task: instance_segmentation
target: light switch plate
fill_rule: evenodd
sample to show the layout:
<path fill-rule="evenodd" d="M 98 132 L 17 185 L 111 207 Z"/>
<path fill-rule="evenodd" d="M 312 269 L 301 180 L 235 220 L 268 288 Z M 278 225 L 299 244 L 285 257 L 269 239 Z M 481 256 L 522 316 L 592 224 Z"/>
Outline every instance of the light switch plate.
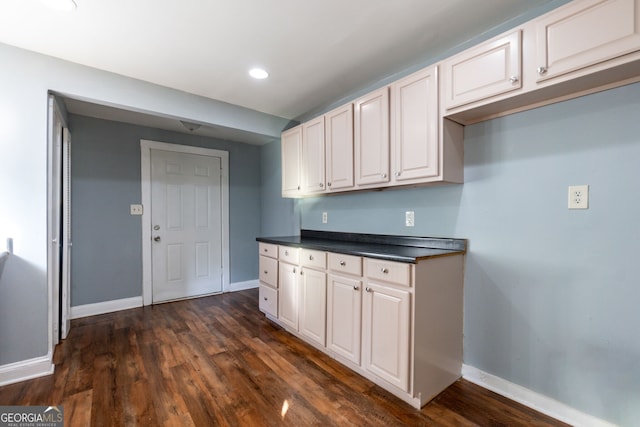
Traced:
<path fill-rule="evenodd" d="M 405 214 L 405 223 L 406 227 L 414 227 L 415 223 L 414 219 L 414 211 L 406 211 Z"/>
<path fill-rule="evenodd" d="M 139 204 L 131 204 L 130 207 L 130 215 L 142 215 L 143 213 L 143 205 Z"/>

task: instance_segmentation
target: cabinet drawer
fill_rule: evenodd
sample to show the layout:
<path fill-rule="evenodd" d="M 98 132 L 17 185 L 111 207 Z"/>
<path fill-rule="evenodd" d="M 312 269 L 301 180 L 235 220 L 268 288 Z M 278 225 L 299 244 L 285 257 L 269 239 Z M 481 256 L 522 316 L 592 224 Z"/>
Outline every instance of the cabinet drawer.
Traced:
<path fill-rule="evenodd" d="M 329 269 L 333 271 L 357 276 L 362 276 L 362 258 L 357 256 L 333 253 L 328 253 L 328 259 Z"/>
<path fill-rule="evenodd" d="M 274 317 L 277 317 L 278 297 L 278 291 L 270 287 L 260 284 L 259 287 L 259 310 Z"/>
<path fill-rule="evenodd" d="M 278 246 L 274 244 L 270 244 L 261 242 L 259 242 L 259 254 L 265 256 L 278 259 Z"/>
<path fill-rule="evenodd" d="M 326 269 L 326 252 L 317 250 L 301 249 L 301 265 L 312 268 L 321 269 L 323 270 Z"/>
<path fill-rule="evenodd" d="M 276 259 L 271 258 L 264 256 L 259 256 L 259 277 L 260 281 L 271 286 L 275 288 L 278 286 L 278 263 Z"/>
<path fill-rule="evenodd" d="M 294 247 L 286 246 L 279 246 L 279 252 L 278 252 L 280 260 L 288 263 L 298 265 L 299 263 L 299 249 Z"/>
<path fill-rule="evenodd" d="M 371 279 L 379 280 L 404 286 L 411 286 L 411 264 L 365 258 L 365 262 L 366 276 Z"/>

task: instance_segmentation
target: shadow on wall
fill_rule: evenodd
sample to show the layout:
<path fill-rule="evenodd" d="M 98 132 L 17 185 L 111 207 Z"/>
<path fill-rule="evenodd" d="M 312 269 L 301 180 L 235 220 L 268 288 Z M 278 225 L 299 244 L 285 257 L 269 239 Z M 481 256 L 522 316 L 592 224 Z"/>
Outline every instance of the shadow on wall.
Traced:
<path fill-rule="evenodd" d="M 2 252 L 4 253 L 0 253 L 0 279 L 1 279 L 4 266 L 10 254 L 9 252 Z"/>
<path fill-rule="evenodd" d="M 47 324 L 47 288 L 46 271 L 15 255 L 9 255 L 4 261 L 4 266 L 0 268 L 2 272 L 0 276 L 0 343 L 0 366 L 7 364 L 42 356 L 47 354 L 47 330 L 41 326 Z"/>

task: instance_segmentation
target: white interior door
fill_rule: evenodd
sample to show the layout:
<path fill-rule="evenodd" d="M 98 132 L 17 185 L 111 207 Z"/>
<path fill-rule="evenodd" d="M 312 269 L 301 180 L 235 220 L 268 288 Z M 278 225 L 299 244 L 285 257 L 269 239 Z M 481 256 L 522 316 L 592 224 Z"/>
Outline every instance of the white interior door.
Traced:
<path fill-rule="evenodd" d="M 72 245 L 71 232 L 71 136 L 69 130 L 65 127 L 63 131 L 62 164 L 63 205 L 62 210 L 62 245 L 61 304 L 61 338 L 66 339 L 70 329 L 71 316 L 70 299 L 71 265 L 71 249 Z"/>
<path fill-rule="evenodd" d="M 222 159 L 218 157 L 151 149 L 151 206 L 152 298 L 154 303 L 221 292 L 223 288 L 223 238 Z"/>

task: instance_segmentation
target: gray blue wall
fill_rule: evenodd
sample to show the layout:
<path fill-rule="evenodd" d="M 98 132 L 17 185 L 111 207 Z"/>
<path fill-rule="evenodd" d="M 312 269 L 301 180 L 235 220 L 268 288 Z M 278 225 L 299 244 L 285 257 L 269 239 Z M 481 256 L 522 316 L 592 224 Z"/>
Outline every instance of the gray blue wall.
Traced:
<path fill-rule="evenodd" d="M 70 128 L 72 135 L 72 220 L 73 252 L 71 302 L 73 306 L 132 297 L 141 295 L 142 271 L 141 217 L 129 215 L 129 204 L 141 203 L 140 162 L 140 140 L 145 139 L 224 150 L 229 153 L 230 279 L 231 283 L 253 280 L 259 275 L 254 257 L 257 250 L 255 239 L 260 233 L 260 147 L 236 142 L 228 142 L 200 136 L 173 132 L 75 115 L 70 115 Z"/>
<path fill-rule="evenodd" d="M 640 262 L 640 193 L 636 187 L 640 182 L 640 83 L 465 127 L 465 183 L 461 185 L 372 192 L 297 200 L 303 228 L 323 230 L 468 238 L 469 242 L 465 276 L 465 297 L 464 360 L 467 364 L 553 398 L 589 414 L 627 426 L 640 423 Z M 567 210 L 568 185 L 589 184 L 589 210 Z M 404 227 L 404 211 L 415 210 L 415 228 Z M 329 224 L 321 224 L 321 212 L 328 212 Z"/>

